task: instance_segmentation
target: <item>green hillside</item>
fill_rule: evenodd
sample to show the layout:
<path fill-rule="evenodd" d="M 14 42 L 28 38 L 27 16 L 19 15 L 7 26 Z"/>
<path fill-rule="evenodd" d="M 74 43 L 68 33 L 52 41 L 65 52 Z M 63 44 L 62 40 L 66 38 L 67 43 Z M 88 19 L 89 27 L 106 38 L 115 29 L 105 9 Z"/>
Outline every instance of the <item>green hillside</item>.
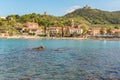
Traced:
<path fill-rule="evenodd" d="M 81 20 L 81 18 L 85 20 L 85 21 L 90 23 L 93 24 L 120 24 L 120 11 L 113 12 L 103 11 L 98 9 L 94 9 L 83 7 L 85 8 L 78 9 L 73 12 L 67 14 L 63 17 L 70 18 L 78 18 L 76 19 L 80 18 Z"/>

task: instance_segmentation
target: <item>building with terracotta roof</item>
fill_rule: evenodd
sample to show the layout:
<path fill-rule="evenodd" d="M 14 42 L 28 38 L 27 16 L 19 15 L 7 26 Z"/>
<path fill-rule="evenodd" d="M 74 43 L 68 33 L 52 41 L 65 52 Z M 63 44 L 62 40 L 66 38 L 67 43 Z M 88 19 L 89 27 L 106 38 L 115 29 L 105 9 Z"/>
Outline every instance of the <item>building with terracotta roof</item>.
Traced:
<path fill-rule="evenodd" d="M 29 33 L 37 35 L 44 34 L 44 32 L 42 28 L 38 26 L 38 23 L 31 22 L 27 22 L 26 24 L 25 22 L 25 29 L 28 30 Z"/>

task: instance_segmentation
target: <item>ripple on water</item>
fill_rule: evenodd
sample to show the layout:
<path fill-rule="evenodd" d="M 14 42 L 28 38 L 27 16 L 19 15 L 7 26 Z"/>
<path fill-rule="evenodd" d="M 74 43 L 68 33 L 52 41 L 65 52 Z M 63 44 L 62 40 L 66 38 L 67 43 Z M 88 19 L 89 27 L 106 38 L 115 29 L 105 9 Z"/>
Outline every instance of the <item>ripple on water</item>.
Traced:
<path fill-rule="evenodd" d="M 51 42 L 49 41 L 45 41 L 45 45 L 48 45 L 47 49 L 44 51 L 40 51 L 32 50 L 31 48 L 34 44 L 36 47 L 39 41 L 36 41 L 36 45 L 34 42 L 34 40 L 30 41 L 31 43 L 32 44 L 29 43 L 25 40 L 18 40 L 22 43 L 14 42 L 17 43 L 17 47 L 14 43 L 11 43 L 11 44 L 6 42 L 6 47 L 4 44 L 4 48 L 0 47 L 0 57 L 0 76 L 1 80 L 101 80 L 120 79 L 120 52 L 120 47 L 117 42 L 107 42 L 104 45 L 104 42 L 100 41 L 76 41 L 72 40 L 68 41 L 58 41 L 56 40 Z M 9 46 L 13 46 L 12 48 L 7 46 L 9 44 Z M 9 48 L 7 49 L 9 50 L 5 50 L 5 47 Z M 23 48 L 18 48 L 20 46 Z M 60 49 L 61 50 L 56 50 L 56 49 Z"/>

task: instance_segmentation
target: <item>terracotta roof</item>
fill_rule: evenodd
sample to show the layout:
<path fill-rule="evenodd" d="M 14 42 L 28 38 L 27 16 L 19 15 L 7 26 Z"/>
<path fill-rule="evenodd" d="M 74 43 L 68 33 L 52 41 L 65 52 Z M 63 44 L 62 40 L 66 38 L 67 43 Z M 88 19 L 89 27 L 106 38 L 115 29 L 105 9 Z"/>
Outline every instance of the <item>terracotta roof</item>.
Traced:
<path fill-rule="evenodd" d="M 26 28 L 27 27 L 32 26 L 38 27 L 38 23 L 30 22 L 29 22 L 25 23 Z"/>

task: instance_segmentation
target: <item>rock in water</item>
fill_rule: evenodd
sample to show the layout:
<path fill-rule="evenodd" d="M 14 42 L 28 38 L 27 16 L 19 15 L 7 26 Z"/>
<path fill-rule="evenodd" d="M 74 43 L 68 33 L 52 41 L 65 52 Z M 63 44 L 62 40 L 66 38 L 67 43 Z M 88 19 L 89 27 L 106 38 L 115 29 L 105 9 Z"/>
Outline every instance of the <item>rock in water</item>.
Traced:
<path fill-rule="evenodd" d="M 33 50 L 37 50 L 41 51 L 45 50 L 44 46 L 39 46 L 41 47 L 33 48 Z"/>

